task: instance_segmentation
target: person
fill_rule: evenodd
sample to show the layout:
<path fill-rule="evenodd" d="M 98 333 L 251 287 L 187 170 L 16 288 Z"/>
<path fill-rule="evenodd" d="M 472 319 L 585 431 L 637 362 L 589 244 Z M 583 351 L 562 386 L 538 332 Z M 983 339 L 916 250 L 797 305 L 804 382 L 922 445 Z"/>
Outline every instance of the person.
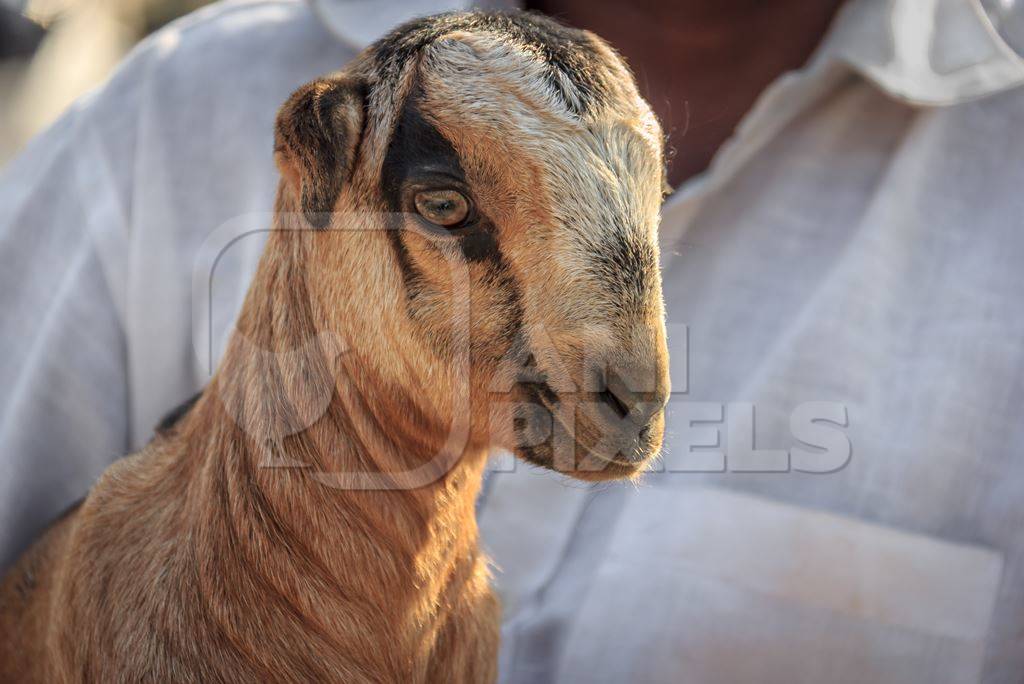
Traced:
<path fill-rule="evenodd" d="M 1012 2 L 941 0 L 850 0 L 844 4 L 745 0 L 627 3 L 550 2 L 539 9 L 604 35 L 629 59 L 678 152 L 669 177 L 677 187 L 663 208 L 661 239 L 675 393 L 669 408 L 664 466 L 639 485 L 582 487 L 499 459 L 480 501 L 480 523 L 504 606 L 502 681 L 1016 682 L 1024 675 L 1024 420 L 1024 307 L 1024 233 L 1019 231 L 1024 64 L 1015 51 L 1024 10 Z M 80 101 L 4 170 L 0 186 L 0 380 L 7 390 L 0 400 L 0 562 L 7 566 L 56 514 L 83 495 L 109 462 L 145 444 L 164 413 L 203 386 L 219 356 L 260 252 L 261 234 L 246 231 L 270 212 L 277 176 L 272 160 L 272 124 L 277 106 L 301 83 L 338 68 L 389 27 L 411 16 L 451 8 L 428 0 L 375 4 L 354 0 L 228 0 L 174 22 L 140 44 L 104 86 Z"/>

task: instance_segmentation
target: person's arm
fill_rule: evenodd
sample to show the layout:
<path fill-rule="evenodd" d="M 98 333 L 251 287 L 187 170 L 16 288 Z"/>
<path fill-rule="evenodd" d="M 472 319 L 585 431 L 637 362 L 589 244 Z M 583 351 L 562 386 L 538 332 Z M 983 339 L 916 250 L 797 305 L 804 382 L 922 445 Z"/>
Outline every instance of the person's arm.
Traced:
<path fill-rule="evenodd" d="M 248 216 L 261 228 L 274 198 L 273 121 L 278 106 L 297 85 L 340 67 L 355 55 L 353 49 L 326 30 L 303 2 L 216 3 L 174 22 L 144 40 L 120 66 L 107 84 L 83 100 L 0 174 L 0 384 L 0 518 L 0 570 L 8 566 L 58 513 L 84 495 L 109 463 L 146 443 L 163 415 L 203 386 L 210 367 L 196 352 L 230 328 L 260 251 L 255 238 L 238 241 L 216 261 L 216 284 L 209 294 L 213 330 L 193 330 L 193 271 L 221 247 L 208 239 L 221 227 Z"/>
<path fill-rule="evenodd" d="M 84 494 L 108 463 L 124 454 L 127 444 L 127 403 L 124 335 L 116 302 L 123 297 L 123 282 L 118 276 L 128 244 L 123 240 L 125 203 L 119 191 L 117 176 L 130 170 L 117 155 L 130 153 L 133 98 L 124 88 L 108 87 L 77 106 L 5 168 L 0 178 L 0 336 L 3 340 L 0 366 L 0 456 L 0 521 L 0 567 L 6 568 L 54 516 Z M 108 116 L 111 110 L 119 111 L 120 134 L 113 149 L 104 144 L 103 131 L 94 124 L 96 115 Z"/>

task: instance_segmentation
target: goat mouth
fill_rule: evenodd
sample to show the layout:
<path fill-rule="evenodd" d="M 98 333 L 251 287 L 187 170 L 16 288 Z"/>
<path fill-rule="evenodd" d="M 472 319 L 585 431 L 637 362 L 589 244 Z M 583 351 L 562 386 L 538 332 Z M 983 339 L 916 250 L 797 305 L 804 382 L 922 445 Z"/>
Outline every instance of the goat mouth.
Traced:
<path fill-rule="evenodd" d="M 586 392 L 572 395 L 576 402 L 556 393 L 545 383 L 524 383 L 522 388 L 530 402 L 542 408 L 549 418 L 550 435 L 543 443 L 517 447 L 513 450 L 526 461 L 585 480 L 603 480 L 627 478 L 637 475 L 659 453 L 662 419 L 657 416 L 645 425 L 639 425 L 627 419 L 630 410 L 610 392 Z M 523 435 L 528 431 L 527 420 L 523 417 L 516 426 L 516 434 Z M 561 459 L 556 455 L 558 448 L 573 449 Z M 575 413 L 573 418 L 566 416 L 567 410 Z M 564 446 L 556 447 L 560 439 Z"/>
<path fill-rule="evenodd" d="M 657 456 L 660 451 L 651 424 L 637 429 L 635 433 L 631 431 L 622 434 L 613 444 L 614 451 L 610 454 L 596 448 L 586 448 L 589 454 L 602 461 L 632 468 L 639 468 Z"/>

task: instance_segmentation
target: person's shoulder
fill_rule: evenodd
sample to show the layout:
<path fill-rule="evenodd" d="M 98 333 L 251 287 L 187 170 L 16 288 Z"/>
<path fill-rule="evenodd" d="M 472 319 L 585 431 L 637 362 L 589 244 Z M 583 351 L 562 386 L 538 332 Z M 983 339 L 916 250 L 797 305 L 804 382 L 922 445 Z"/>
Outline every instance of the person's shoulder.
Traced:
<path fill-rule="evenodd" d="M 273 59 L 287 58 L 290 47 L 319 43 L 326 44 L 337 42 L 303 0 L 223 0 L 195 11 L 168 24 L 141 41 L 131 52 L 122 66 L 121 71 L 129 71 L 139 63 L 168 62 L 187 67 L 201 67 L 209 74 L 221 63 L 228 65 L 251 62 L 255 65 Z M 194 76 L 202 78 L 204 71 L 197 71 Z"/>
<path fill-rule="evenodd" d="M 93 126 L 104 140 L 128 137 L 143 119 L 162 130 L 173 124 L 192 128 L 199 143 L 204 130 L 214 133 L 210 125 L 203 129 L 197 119 L 217 110 L 224 118 L 230 113 L 237 121 L 248 107 L 272 112 L 295 86 L 326 71 L 337 69 L 353 56 L 353 50 L 339 43 L 303 0 L 225 0 L 200 9 L 165 25 L 138 43 L 115 70 L 106 83 L 76 105 L 83 113 L 83 120 Z"/>
<path fill-rule="evenodd" d="M 282 31 L 285 37 L 294 37 L 300 33 L 318 28 L 319 21 L 304 0 L 222 0 L 205 6 L 170 22 L 140 41 L 136 49 L 144 51 L 152 49 L 171 50 L 206 44 L 237 46 L 238 42 L 248 43 L 253 31 L 266 35 Z"/>

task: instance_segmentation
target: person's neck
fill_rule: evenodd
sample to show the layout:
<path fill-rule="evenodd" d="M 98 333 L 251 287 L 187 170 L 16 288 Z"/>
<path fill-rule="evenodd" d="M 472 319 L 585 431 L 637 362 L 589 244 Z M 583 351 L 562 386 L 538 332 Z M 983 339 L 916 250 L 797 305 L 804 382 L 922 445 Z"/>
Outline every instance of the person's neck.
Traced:
<path fill-rule="evenodd" d="M 707 167 L 716 151 L 735 129 L 761 92 L 783 73 L 802 67 L 824 36 L 841 0 L 810 2 L 803 0 L 686 0 L 670 3 L 652 1 L 628 4 L 606 0 L 536 0 L 527 3 L 528 8 L 537 9 L 573 25 L 594 31 L 622 53 L 634 71 L 641 91 L 661 121 L 673 153 L 668 180 L 675 187 Z"/>
<path fill-rule="evenodd" d="M 466 592 L 483 595 L 487 572 L 478 548 L 474 506 L 487 454 L 468 448 L 452 458 L 438 458 L 439 441 L 414 437 L 424 422 L 384 390 L 367 390 L 377 385 L 351 355 L 335 358 L 315 335 L 307 289 L 289 243 L 299 238 L 274 234 L 267 247 L 239 319 L 238 328 L 213 381 L 182 427 L 183 462 L 189 462 L 189 509 L 209 542 L 206 561 L 228 577 L 241 573 L 258 576 L 258 581 L 240 583 L 234 600 L 250 606 L 268 602 L 268 596 L 244 596 L 244 586 L 280 596 L 289 605 L 314 609 L 302 619 L 316 626 L 317 639 L 359 640 L 367 634 L 388 635 L 390 657 L 421 658 Z M 439 465 L 436 475 L 404 489 L 401 475 L 426 463 Z M 349 488 L 345 478 L 357 472 L 378 476 L 381 488 Z M 365 654 L 367 671 L 382 671 L 379 651 Z M 337 651 L 353 652 L 352 643 L 342 643 Z"/>

